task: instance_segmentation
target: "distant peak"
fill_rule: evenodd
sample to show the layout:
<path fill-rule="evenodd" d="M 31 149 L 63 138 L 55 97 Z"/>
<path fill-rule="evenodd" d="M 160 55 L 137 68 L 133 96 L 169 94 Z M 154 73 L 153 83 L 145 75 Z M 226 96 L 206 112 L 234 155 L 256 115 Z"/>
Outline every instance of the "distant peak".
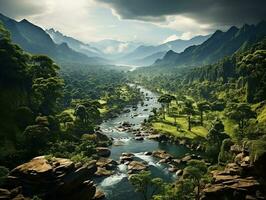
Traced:
<path fill-rule="evenodd" d="M 229 28 L 227 32 L 237 31 L 239 29 L 235 26 L 232 26 L 231 28 L 230 26 L 230 30 Z"/>
<path fill-rule="evenodd" d="M 19 22 L 23 23 L 31 23 L 26 19 L 24 19 Z"/>
<path fill-rule="evenodd" d="M 56 32 L 54 28 L 51 28 L 46 31 L 50 32 Z"/>
<path fill-rule="evenodd" d="M 172 55 L 177 54 L 175 51 L 171 50 L 169 50 L 166 54 L 166 56 L 168 56 Z"/>

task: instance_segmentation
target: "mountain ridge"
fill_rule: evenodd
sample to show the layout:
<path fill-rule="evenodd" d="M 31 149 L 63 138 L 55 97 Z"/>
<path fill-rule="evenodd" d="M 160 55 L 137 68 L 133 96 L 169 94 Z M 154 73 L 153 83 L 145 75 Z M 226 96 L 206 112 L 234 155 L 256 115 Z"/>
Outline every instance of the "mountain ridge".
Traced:
<path fill-rule="evenodd" d="M 195 66 L 202 65 L 211 64 L 215 62 L 224 57 L 229 56 L 241 49 L 245 48 L 246 45 L 251 44 L 255 42 L 259 39 L 266 35 L 266 22 L 262 21 L 256 25 L 250 25 L 246 24 L 239 28 L 233 26 L 225 32 L 218 30 L 208 39 L 200 45 L 192 46 L 189 47 L 180 53 L 167 52 L 164 58 L 158 60 L 152 65 L 182 66 Z"/>

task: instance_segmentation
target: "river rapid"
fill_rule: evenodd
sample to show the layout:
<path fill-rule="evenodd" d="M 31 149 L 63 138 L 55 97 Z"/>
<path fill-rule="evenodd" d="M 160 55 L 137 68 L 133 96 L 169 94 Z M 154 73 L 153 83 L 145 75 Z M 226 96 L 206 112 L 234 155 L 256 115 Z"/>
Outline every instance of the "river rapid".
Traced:
<path fill-rule="evenodd" d="M 152 140 L 146 139 L 142 141 L 138 141 L 134 139 L 135 137 L 133 133 L 119 130 L 118 127 L 125 121 L 133 124 L 132 128 L 136 129 L 141 127 L 141 123 L 151 114 L 152 108 L 159 108 L 161 104 L 157 103 L 158 95 L 142 87 L 138 87 L 145 95 L 144 105 L 138 104 L 137 109 L 129 108 L 130 112 L 121 114 L 117 117 L 109 120 L 101 124 L 100 128 L 105 134 L 113 139 L 113 144 L 110 148 L 111 152 L 110 158 L 119 162 L 119 158 L 122 153 L 134 153 L 134 160 L 141 161 L 145 161 L 149 167 L 153 177 L 159 177 L 166 181 L 173 181 L 177 178 L 175 174 L 168 171 L 168 166 L 164 164 L 159 164 L 157 159 L 152 156 L 144 155 L 144 152 L 151 152 L 155 150 L 164 150 L 177 158 L 183 157 L 190 150 L 182 145 L 178 145 L 167 143 L 163 143 Z M 128 180 L 127 167 L 125 164 L 120 164 L 115 172 L 115 174 L 106 178 L 99 178 L 95 180 L 98 186 L 105 194 L 108 200 L 142 200 L 141 195 L 135 192 L 134 189 Z"/>

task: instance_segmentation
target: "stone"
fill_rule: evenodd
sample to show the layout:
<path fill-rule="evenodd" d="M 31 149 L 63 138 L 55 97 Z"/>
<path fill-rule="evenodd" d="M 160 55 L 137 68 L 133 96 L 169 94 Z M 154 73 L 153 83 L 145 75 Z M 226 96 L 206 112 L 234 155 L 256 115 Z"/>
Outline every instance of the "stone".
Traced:
<path fill-rule="evenodd" d="M 53 200 L 58 199 L 56 196 L 66 200 L 75 199 L 92 199 L 95 193 L 95 187 L 92 181 L 88 180 L 93 176 L 97 169 L 96 165 L 96 161 L 92 161 L 84 165 L 76 165 L 68 159 L 60 158 L 49 158 L 49 159 L 44 156 L 40 156 L 32 159 L 32 160 L 19 166 L 12 170 L 7 178 L 7 185 L 11 188 L 16 188 L 12 190 L 11 189 L 11 193 L 20 193 L 16 199 L 26 199 L 26 197 L 32 196 L 36 195 L 42 199 L 49 199 Z M 21 186 L 21 190 L 14 187 Z"/>
<path fill-rule="evenodd" d="M 129 127 L 127 128 L 131 127 L 131 124 L 128 122 L 124 121 L 122 124 L 123 127 Z"/>
<path fill-rule="evenodd" d="M 181 159 L 181 163 L 185 164 L 192 159 L 192 156 L 188 155 L 186 156 Z"/>
<path fill-rule="evenodd" d="M 104 147 L 96 147 L 96 151 L 98 155 L 98 156 L 103 157 L 109 157 L 111 154 L 111 152 L 108 148 Z"/>
<path fill-rule="evenodd" d="M 151 134 L 148 136 L 146 137 L 151 140 L 162 141 L 166 141 L 167 139 L 168 138 L 164 135 L 158 134 Z"/>
<path fill-rule="evenodd" d="M 141 137 L 135 137 L 135 140 L 140 141 L 144 140 L 144 138 L 140 136 Z"/>
<path fill-rule="evenodd" d="M 137 172 L 145 170 L 148 168 L 147 165 L 144 164 L 144 163 L 137 161 L 132 161 L 128 166 L 128 170 L 130 170 L 134 172 Z"/>
<path fill-rule="evenodd" d="M 167 170 L 172 173 L 173 173 L 177 171 L 177 168 L 173 167 L 171 167 Z"/>
<path fill-rule="evenodd" d="M 104 192 L 103 192 L 99 189 L 97 187 L 96 191 L 95 196 L 94 194 L 93 200 L 101 200 L 105 199 L 105 195 Z"/>
<path fill-rule="evenodd" d="M 114 174 L 113 171 L 108 170 L 104 168 L 98 167 L 96 172 L 95 175 L 97 177 L 99 177 L 110 176 Z"/>
<path fill-rule="evenodd" d="M 149 156 L 152 155 L 152 152 L 144 152 L 144 156 L 145 155 Z"/>
<path fill-rule="evenodd" d="M 169 160 L 173 158 L 172 155 L 171 155 L 164 151 L 160 150 L 156 151 L 153 151 L 152 155 L 157 158 L 164 159 L 169 159 Z"/>
<path fill-rule="evenodd" d="M 109 170 L 116 168 L 116 167 L 118 164 L 117 162 L 113 160 L 108 158 L 103 158 L 103 157 L 99 159 L 96 163 L 97 166 L 103 168 L 105 168 Z"/>
<path fill-rule="evenodd" d="M 181 169 L 176 172 L 176 176 L 181 176 L 183 174 L 183 170 Z"/>

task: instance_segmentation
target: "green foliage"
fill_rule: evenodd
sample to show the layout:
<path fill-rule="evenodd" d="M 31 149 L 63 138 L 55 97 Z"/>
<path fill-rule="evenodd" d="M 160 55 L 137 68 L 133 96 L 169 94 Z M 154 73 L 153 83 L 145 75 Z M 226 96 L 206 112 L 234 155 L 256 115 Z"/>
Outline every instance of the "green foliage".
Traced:
<path fill-rule="evenodd" d="M 134 187 L 136 192 L 140 192 L 143 196 L 144 199 L 147 200 L 152 198 L 152 196 L 159 192 L 162 188 L 163 181 L 159 178 L 153 178 L 151 177 L 151 173 L 146 171 L 143 171 L 138 174 L 132 175 L 129 180 Z"/>
<path fill-rule="evenodd" d="M 224 126 L 221 120 L 216 119 L 213 123 L 211 128 L 208 133 L 206 139 L 207 139 L 206 146 L 206 154 L 207 154 L 209 159 L 213 162 L 218 162 L 218 160 L 217 160 L 221 147 L 223 140 L 229 137 L 228 135 L 224 133 Z"/>
<path fill-rule="evenodd" d="M 232 103 L 233 104 L 229 104 L 226 111 L 226 115 L 230 118 L 234 120 L 238 123 L 239 129 L 241 133 L 241 134 L 237 136 L 241 139 L 242 139 L 244 135 L 244 130 L 248 125 L 250 119 L 252 118 L 256 118 L 256 112 L 252 111 L 251 106 L 245 103 L 236 104 Z"/>
<path fill-rule="evenodd" d="M 234 143 L 230 140 L 232 139 L 226 138 L 228 139 L 223 140 L 221 147 L 221 148 L 218 158 L 218 162 L 220 165 L 224 165 L 233 161 L 233 154 L 231 153 L 230 148 L 233 144 Z"/>

